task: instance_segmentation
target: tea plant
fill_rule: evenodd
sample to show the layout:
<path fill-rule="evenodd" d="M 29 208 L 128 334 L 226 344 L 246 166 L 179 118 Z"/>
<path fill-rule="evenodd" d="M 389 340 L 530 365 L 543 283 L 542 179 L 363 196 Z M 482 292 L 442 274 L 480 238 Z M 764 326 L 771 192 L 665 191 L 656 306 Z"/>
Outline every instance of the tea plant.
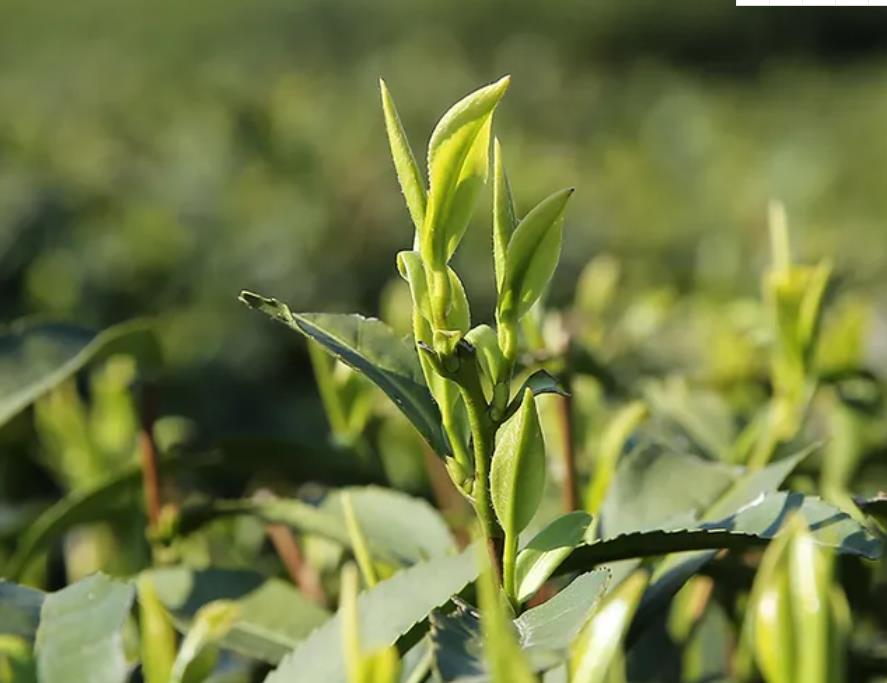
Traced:
<path fill-rule="evenodd" d="M 309 338 L 309 353 L 332 438 L 299 444 L 245 437 L 201 444 L 179 416 L 155 417 L 151 388 L 161 360 L 149 331 L 136 324 L 94 335 L 82 329 L 31 323 L 9 329 L 3 340 L 1 420 L 24 423 L 31 403 L 43 465 L 67 491 L 61 499 L 9 524 L 15 531 L 0 551 L 0 681 L 83 682 L 288 681 L 371 683 L 450 681 L 610 683 L 618 681 L 875 681 L 887 668 L 879 646 L 887 631 L 882 609 L 884 497 L 851 493 L 866 458 L 878 464 L 887 431 L 880 414 L 881 379 L 863 369 L 853 306 L 834 318 L 826 313 L 832 267 L 793 264 L 784 212 L 776 203 L 771 211 L 773 265 L 765 276 L 763 301 L 727 307 L 687 296 L 682 309 L 653 292 L 621 301 L 619 264 L 600 257 L 582 274 L 570 312 L 549 311 L 544 298 L 559 258 L 571 189 L 555 191 L 519 218 L 492 119 L 510 83 L 507 77 L 469 94 L 439 119 L 427 147 L 427 175 L 419 168 L 387 86 L 381 82 L 382 110 L 395 171 L 415 231 L 411 249 L 397 253 L 396 268 L 405 289 L 385 311 L 392 324 L 409 317 L 407 338 L 381 320 L 358 315 L 299 313 L 275 299 L 244 291 L 240 300 Z M 496 302 L 493 324 L 473 322 L 468 294 L 452 264 L 486 186 L 491 189 L 490 253 Z M 89 365 L 91 391 L 82 395 L 71 378 Z M 686 351 L 690 329 L 702 334 L 700 347 Z M 427 497 L 414 497 L 383 483 L 398 483 Z M 61 588 L 52 575 L 59 563 L 66 575 Z M 396 410 L 381 405 L 378 389 Z"/>

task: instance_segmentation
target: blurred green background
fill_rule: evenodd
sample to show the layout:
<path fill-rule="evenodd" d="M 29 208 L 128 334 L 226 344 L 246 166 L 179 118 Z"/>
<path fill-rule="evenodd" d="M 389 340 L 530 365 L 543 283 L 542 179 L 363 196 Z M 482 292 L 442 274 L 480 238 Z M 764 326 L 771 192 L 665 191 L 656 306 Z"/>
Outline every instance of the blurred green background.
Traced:
<path fill-rule="evenodd" d="M 5 0 L 0 7 L 0 296 L 4 321 L 37 314 L 100 327 L 136 316 L 156 317 L 167 361 L 160 410 L 194 417 L 207 431 L 297 430 L 320 419 L 303 344 L 236 303 L 241 287 L 279 297 L 297 309 L 378 312 L 380 292 L 395 275 L 394 254 L 411 243 L 412 231 L 388 155 L 377 90 L 382 75 L 386 77 L 419 157 L 436 119 L 457 97 L 508 72 L 514 82 L 496 118 L 517 201 L 523 211 L 558 186 L 579 188 L 567 220 L 565 250 L 551 299 L 556 304 L 571 296 L 580 268 L 597 253 L 615 254 L 625 265 L 624 286 L 700 289 L 715 298 L 756 294 L 767 251 L 765 203 L 774 196 L 785 201 L 800 257 L 830 256 L 844 280 L 878 300 L 887 300 L 887 194 L 883 169 L 887 156 L 887 13 L 856 9 L 843 12 L 736 9 L 730 1 L 531 1 L 286 0 L 158 2 Z M 493 306 L 487 206 L 483 206 L 456 260 L 479 319 Z"/>

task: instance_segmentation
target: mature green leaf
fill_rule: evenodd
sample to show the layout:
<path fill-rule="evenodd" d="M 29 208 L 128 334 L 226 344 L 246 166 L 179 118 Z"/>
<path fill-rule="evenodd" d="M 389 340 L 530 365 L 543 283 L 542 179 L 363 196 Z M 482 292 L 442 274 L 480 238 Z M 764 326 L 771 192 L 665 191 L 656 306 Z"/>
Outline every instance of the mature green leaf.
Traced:
<path fill-rule="evenodd" d="M 701 522 L 684 528 L 650 529 L 627 532 L 578 547 L 559 568 L 558 572 L 585 570 L 606 563 L 631 558 L 648 557 L 692 550 L 719 549 L 740 549 L 763 545 L 775 537 L 792 514 L 799 514 L 810 527 L 817 543 L 841 553 L 873 559 L 881 557 L 881 542 L 848 515 L 818 498 L 791 492 L 778 492 L 762 496 L 732 515 L 714 522 Z"/>
<path fill-rule="evenodd" d="M 518 554 L 516 566 L 517 597 L 519 602 L 523 602 L 530 598 L 550 577 L 557 568 L 573 551 L 577 547 L 583 544 L 591 532 L 592 516 L 582 510 L 559 516 L 533 537 Z"/>
<path fill-rule="evenodd" d="M 528 658 L 534 671 L 547 671 L 558 664 L 606 590 L 609 583 L 609 570 L 599 569 L 579 576 L 556 595 L 541 605 L 528 610 L 512 622 L 521 648 Z M 448 613 L 436 609 L 431 616 L 431 637 L 435 660 L 435 668 L 444 682 L 469 680 L 478 683 L 489 680 L 489 669 L 482 657 L 483 646 L 480 631 L 480 616 L 474 608 L 460 600 L 456 600 L 456 609 Z"/>
<path fill-rule="evenodd" d="M 83 327 L 61 323 L 22 321 L 0 332 L 0 426 L 6 422 L 50 389 L 73 375 L 91 361 L 117 353 L 131 353 L 150 363 L 159 357 L 159 352 L 149 324 L 144 321 L 134 321 L 114 326 L 98 333 Z"/>
<path fill-rule="evenodd" d="M 123 652 L 123 628 L 132 606 L 135 590 L 131 584 L 97 574 L 47 596 L 42 607 L 35 648 L 39 680 L 43 683 L 125 683 L 130 671 Z"/>
<path fill-rule="evenodd" d="M 542 652 L 549 651 L 559 652 L 566 651 L 586 622 L 590 613 L 607 590 L 610 583 L 610 572 L 604 567 L 580 575 L 556 595 L 541 605 L 528 610 L 515 620 L 520 633 L 522 646 L 532 651 Z"/>
<path fill-rule="evenodd" d="M 329 612 L 309 600 L 289 584 L 278 579 L 265 577 L 253 571 L 241 570 L 209 569 L 197 571 L 184 567 L 154 569 L 144 574 L 155 586 L 158 599 L 170 612 L 178 629 L 184 633 L 189 629 L 197 612 L 207 604 L 220 600 L 229 601 L 237 605 L 238 614 L 226 635 L 220 640 L 220 645 L 244 655 L 275 664 L 328 618 Z"/>
<path fill-rule="evenodd" d="M 432 134 L 428 150 L 428 171 L 430 188 L 422 234 L 421 250 L 425 261 L 438 269 L 444 266 L 455 251 L 465 232 L 481 188 L 486 181 L 489 161 L 489 144 L 493 111 L 508 87 L 510 78 L 506 77 L 468 95 L 453 106 L 440 120 Z"/>
<path fill-rule="evenodd" d="M 505 271 L 505 262 L 507 246 L 517 225 L 513 201 L 509 184 L 505 169 L 499 140 L 495 137 L 493 149 L 494 181 L 493 192 L 493 239 L 494 261 L 497 292 L 501 292 Z"/>
<path fill-rule="evenodd" d="M 448 555 L 453 549 L 453 542 L 446 525 L 439 513 L 425 501 L 393 490 L 376 487 L 353 487 L 338 490 L 326 498 L 319 507 L 297 499 L 260 499 L 218 500 L 185 507 L 181 513 L 179 529 L 182 534 L 191 533 L 206 523 L 220 517 L 238 515 L 253 515 L 270 524 L 284 524 L 305 533 L 317 535 L 351 548 L 351 542 L 341 504 L 341 495 L 349 495 L 374 558 L 397 564 L 411 564 L 430 557 Z"/>
<path fill-rule="evenodd" d="M 35 589 L 0 580 L 0 635 L 10 635 L 20 637 L 33 642 L 39 623 L 40 613 L 45 597 L 44 592 Z"/>
<path fill-rule="evenodd" d="M 409 344 L 398 338 L 392 330 L 379 320 L 356 315 L 328 314 L 295 314 L 283 303 L 244 291 L 240 298 L 244 303 L 318 342 L 339 359 L 363 374 L 386 393 L 418 430 L 435 451 L 443 456 L 447 451 L 446 442 L 441 429 L 439 411 L 425 384 L 415 349 Z"/>
<path fill-rule="evenodd" d="M 171 453 L 160 458 L 164 474 L 172 474 L 180 470 L 198 471 L 203 475 L 237 482 L 264 469 L 283 472 L 293 481 L 307 481 L 330 484 L 350 484 L 376 480 L 380 474 L 368 470 L 350 454 L 334 449 L 319 450 L 296 442 L 267 439 L 236 438 L 223 441 L 213 451 L 205 453 Z M 33 558 L 51 542 L 75 526 L 102 520 L 120 507 L 135 504 L 141 488 L 142 474 L 140 463 L 134 461 L 94 486 L 74 491 L 43 511 L 18 539 L 15 552 L 4 568 L 4 574 L 13 579 L 19 577 Z"/>
<path fill-rule="evenodd" d="M 36 554 L 53 540 L 75 526 L 105 519 L 111 511 L 117 509 L 127 497 L 131 498 L 138 490 L 141 477 L 141 471 L 138 463 L 132 463 L 108 479 L 94 486 L 77 490 L 67 495 L 43 512 L 27 529 L 18 540 L 15 552 L 6 565 L 4 572 L 7 576 L 14 579 L 19 577 Z"/>
<path fill-rule="evenodd" d="M 621 460 L 601 510 L 599 530 L 603 537 L 611 537 L 627 532 L 658 528 L 663 521 L 687 514 L 699 514 L 711 505 L 732 486 L 741 473 L 742 469 L 702 459 L 695 456 L 668 451 L 655 444 L 643 444 Z"/>
<path fill-rule="evenodd" d="M 475 548 L 471 547 L 461 554 L 432 560 L 415 565 L 398 573 L 358 597 L 361 647 L 369 651 L 395 644 L 403 636 L 426 619 L 431 610 L 443 604 L 454 594 L 462 590 L 477 574 Z M 305 680 L 314 683 L 344 683 L 346 675 L 341 638 L 342 629 L 340 615 L 335 615 L 292 651 L 266 679 L 266 683 L 288 683 L 294 680 Z"/>
<path fill-rule="evenodd" d="M 413 563 L 430 558 L 448 555 L 456 549 L 447 525 L 438 511 L 424 500 L 391 489 L 370 486 L 344 488 L 330 496 L 322 507 L 343 520 L 342 495 L 349 495 L 358 520 L 373 552 L 381 553 L 384 559 L 394 559 L 401 563 Z"/>
<path fill-rule="evenodd" d="M 567 203 L 574 190 L 570 188 L 555 193 L 542 201 L 521 220 L 510 239 L 506 252 L 504 277 L 498 308 L 499 318 L 515 320 L 526 314 L 547 286 L 555 270 L 560 254 L 564 211 Z"/>
<path fill-rule="evenodd" d="M 417 232 L 421 231 L 425 216 L 426 203 L 427 199 L 424 181 L 417 165 L 392 97 L 384 81 L 380 78 L 380 87 L 385 124 L 390 148 L 398 180 L 411 217 Z"/>

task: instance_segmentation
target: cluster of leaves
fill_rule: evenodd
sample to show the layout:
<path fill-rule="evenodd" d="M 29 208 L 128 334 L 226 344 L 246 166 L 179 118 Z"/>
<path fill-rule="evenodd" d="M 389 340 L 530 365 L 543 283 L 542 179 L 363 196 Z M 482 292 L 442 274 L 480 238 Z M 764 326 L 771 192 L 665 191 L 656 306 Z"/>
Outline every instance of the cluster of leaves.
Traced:
<path fill-rule="evenodd" d="M 240 300 L 306 337 L 331 435 L 322 446 L 246 438 L 203 444 L 180 416 L 156 416 L 151 380 L 162 360 L 149 328 L 138 322 L 94 334 L 80 328 L 31 321 L 11 327 L 0 340 L 1 419 L 5 430 L 34 431 L 41 467 L 64 493 L 58 501 L 15 501 L 0 513 L 0 681 L 123 683 L 294 681 L 324 683 L 714 681 L 875 681 L 886 672 L 883 550 L 885 499 L 874 494 L 884 479 L 882 379 L 865 366 L 866 304 L 830 289 L 831 267 L 793 264 L 783 209 L 772 206 L 773 259 L 760 302 L 734 302 L 715 313 L 706 300 L 668 301 L 654 293 L 620 302 L 619 263 L 600 257 L 584 270 L 570 311 L 548 311 L 544 297 L 559 258 L 569 189 L 553 193 L 519 219 L 492 120 L 510 81 L 506 78 L 467 95 L 440 119 L 427 146 L 427 177 L 418 167 L 388 88 L 381 83 L 383 111 L 395 169 L 415 231 L 413 248 L 396 256 L 402 283 L 392 288 L 383 321 L 355 315 L 298 313 L 274 299 L 243 291 Z M 492 188 L 491 243 L 496 293 L 495 324 L 472 324 L 470 301 L 452 262 L 485 186 Z"/>

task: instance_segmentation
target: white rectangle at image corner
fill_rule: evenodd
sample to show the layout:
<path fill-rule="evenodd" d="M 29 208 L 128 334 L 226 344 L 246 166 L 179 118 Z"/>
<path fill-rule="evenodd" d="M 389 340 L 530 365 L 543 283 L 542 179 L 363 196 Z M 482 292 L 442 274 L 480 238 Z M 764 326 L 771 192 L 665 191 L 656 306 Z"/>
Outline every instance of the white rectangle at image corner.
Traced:
<path fill-rule="evenodd" d="M 771 3 L 770 0 L 736 0 L 736 6 L 741 7 L 753 7 L 770 6 Z"/>

